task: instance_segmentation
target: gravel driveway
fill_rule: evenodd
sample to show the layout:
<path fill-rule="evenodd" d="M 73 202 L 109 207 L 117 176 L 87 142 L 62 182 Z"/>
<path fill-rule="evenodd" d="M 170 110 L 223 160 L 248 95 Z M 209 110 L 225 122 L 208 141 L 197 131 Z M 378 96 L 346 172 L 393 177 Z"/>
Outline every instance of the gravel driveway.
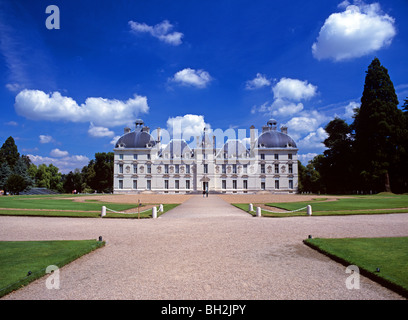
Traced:
<path fill-rule="evenodd" d="M 398 214 L 324 217 L 260 218 L 253 217 L 234 207 L 214 194 L 205 199 L 200 195 L 190 197 L 181 205 L 157 219 L 109 219 L 22 217 L 0 216 L 0 240 L 47 240 L 70 239 L 96 239 L 101 235 L 106 242 L 106 246 L 80 258 L 60 269 L 60 289 L 49 290 L 45 287 L 46 277 L 37 280 L 26 287 L 7 295 L 3 299 L 162 299 L 196 299 L 201 300 L 218 299 L 403 299 L 401 296 L 362 276 L 360 280 L 360 289 L 348 290 L 345 283 L 348 276 L 344 267 L 303 244 L 303 240 L 310 234 L 316 237 L 375 237 L 408 235 L 408 214 Z"/>

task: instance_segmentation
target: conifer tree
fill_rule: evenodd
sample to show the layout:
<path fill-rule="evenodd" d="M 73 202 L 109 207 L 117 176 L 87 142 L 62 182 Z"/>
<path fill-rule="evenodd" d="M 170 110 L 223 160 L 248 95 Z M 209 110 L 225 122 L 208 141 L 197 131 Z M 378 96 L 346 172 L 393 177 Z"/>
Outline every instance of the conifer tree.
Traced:
<path fill-rule="evenodd" d="M 361 100 L 361 106 L 356 112 L 353 125 L 355 132 L 355 147 L 358 166 L 357 172 L 361 179 L 362 185 L 360 186 L 366 190 L 381 191 L 391 191 L 391 183 L 390 170 L 397 156 L 399 142 L 399 136 L 398 132 L 403 125 L 403 119 L 402 112 L 397 107 L 399 103 L 395 91 L 394 87 L 387 70 L 376 57 L 369 66 L 366 75 L 363 94 Z"/>

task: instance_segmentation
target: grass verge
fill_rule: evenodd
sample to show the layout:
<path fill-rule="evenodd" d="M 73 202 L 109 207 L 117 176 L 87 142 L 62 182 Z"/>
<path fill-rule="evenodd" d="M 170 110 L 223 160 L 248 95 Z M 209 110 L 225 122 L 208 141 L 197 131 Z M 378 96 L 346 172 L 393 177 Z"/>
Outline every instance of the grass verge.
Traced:
<path fill-rule="evenodd" d="M 138 212 L 130 214 L 126 213 L 127 214 L 120 213 L 116 213 L 107 211 L 107 215 L 103 218 L 130 218 L 137 219 L 139 216 Z M 159 212 L 157 209 L 157 217 L 178 206 L 180 204 L 163 204 L 163 212 Z M 140 218 L 143 219 L 148 218 L 152 218 L 152 208 L 148 210 L 143 212 L 140 212 Z M 141 208 L 141 211 L 143 211 L 143 208 Z"/>
<path fill-rule="evenodd" d="M 313 248 L 326 255 L 345 266 L 354 265 L 358 266 L 361 274 L 408 298 L 408 237 L 392 237 L 388 238 L 353 238 L 331 239 L 316 238 L 303 240 L 305 244 Z M 376 269 L 379 268 L 379 273 Z"/>
<path fill-rule="evenodd" d="M 327 199 L 317 199 L 307 202 L 266 203 L 265 205 L 270 207 L 270 211 L 262 209 L 262 216 L 269 217 L 282 217 L 307 216 L 306 209 L 294 212 L 269 212 L 275 210 L 277 208 L 291 211 L 306 207 L 308 205 L 312 205 L 312 216 L 342 215 L 380 214 L 395 213 L 408 213 L 408 195 L 379 194 L 381 195 L 354 196 L 350 196 L 350 198 L 342 198 L 332 201 L 327 201 Z M 233 204 L 237 207 L 247 212 L 248 212 L 248 204 Z M 249 213 L 255 216 L 256 215 L 255 211 Z"/>
<path fill-rule="evenodd" d="M 51 217 L 60 217 L 95 218 L 100 217 L 102 206 L 104 206 L 115 211 L 120 212 L 131 209 L 137 208 L 138 203 L 127 203 L 123 204 L 115 203 L 107 203 L 97 200 L 88 200 L 84 202 L 78 202 L 71 199 L 66 199 L 61 195 L 51 196 L 8 196 L 0 197 L 0 215 L 38 216 Z M 139 218 L 152 218 L 152 211 L 151 209 L 139 214 L 125 214 L 108 211 L 104 218 Z M 158 216 L 177 206 L 179 204 L 163 204 L 164 212 L 157 212 Z M 139 211 L 144 211 L 147 204 L 143 204 Z"/>
<path fill-rule="evenodd" d="M 0 241 L 0 297 L 5 295 L 24 286 L 46 274 L 46 268 L 51 265 L 55 265 L 59 268 L 92 251 L 105 245 L 105 242 L 94 240 L 63 240 L 59 241 Z"/>

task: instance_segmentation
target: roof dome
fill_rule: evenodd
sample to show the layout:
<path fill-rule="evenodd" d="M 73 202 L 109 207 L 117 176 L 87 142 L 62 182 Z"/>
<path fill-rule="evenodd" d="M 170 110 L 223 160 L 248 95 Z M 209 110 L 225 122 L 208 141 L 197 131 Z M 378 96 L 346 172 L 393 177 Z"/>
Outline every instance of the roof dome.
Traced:
<path fill-rule="evenodd" d="M 156 142 L 152 136 L 146 131 L 141 130 L 139 131 L 135 131 L 124 134 L 123 136 L 119 138 L 115 145 L 115 148 L 151 148 L 156 145 Z"/>
<path fill-rule="evenodd" d="M 257 143 L 258 148 L 297 148 L 297 146 L 295 142 L 291 137 L 284 133 L 278 131 L 272 130 L 264 132 L 259 136 Z"/>

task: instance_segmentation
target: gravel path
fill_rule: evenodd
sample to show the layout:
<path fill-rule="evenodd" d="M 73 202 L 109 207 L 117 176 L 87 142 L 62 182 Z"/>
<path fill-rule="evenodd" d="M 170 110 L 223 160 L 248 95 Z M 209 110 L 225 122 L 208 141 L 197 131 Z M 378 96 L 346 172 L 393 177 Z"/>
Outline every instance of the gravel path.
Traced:
<path fill-rule="evenodd" d="M 96 239 L 101 235 L 106 242 L 106 246 L 80 258 L 60 270 L 60 290 L 46 290 L 44 277 L 17 291 L 2 298 L 5 299 L 205 299 L 403 299 L 399 295 L 366 278 L 361 276 L 359 290 L 347 290 L 345 283 L 348 276 L 344 267 L 303 244 L 303 240 L 310 234 L 316 237 L 363 237 L 408 236 L 408 214 L 401 214 L 325 217 L 255 218 L 232 206 L 217 196 L 211 194 L 207 199 L 199 195 L 190 197 L 181 205 L 157 219 L 143 219 L 139 220 L 113 219 L 27 217 L 0 216 L 0 240 L 46 240 L 69 239 Z"/>

